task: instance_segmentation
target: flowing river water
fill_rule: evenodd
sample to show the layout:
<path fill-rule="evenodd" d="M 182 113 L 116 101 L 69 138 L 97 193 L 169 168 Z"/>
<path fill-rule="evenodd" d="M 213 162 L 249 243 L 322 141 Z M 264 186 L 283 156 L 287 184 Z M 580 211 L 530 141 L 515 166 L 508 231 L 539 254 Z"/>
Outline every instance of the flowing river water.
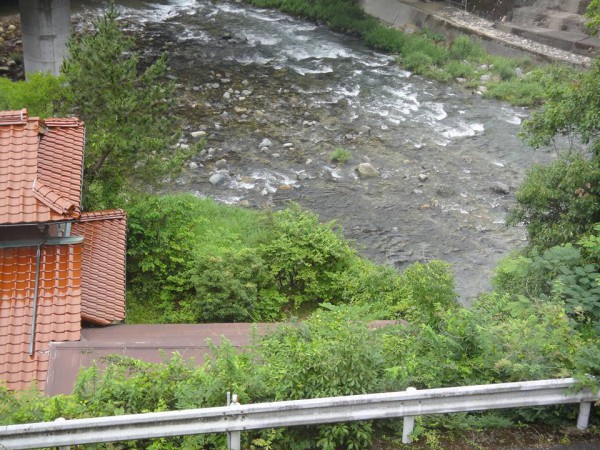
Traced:
<path fill-rule="evenodd" d="M 345 236 L 355 241 L 360 253 L 373 260 L 400 268 L 415 261 L 444 260 L 453 265 L 457 288 L 464 302 L 489 287 L 490 274 L 498 259 L 525 243 L 524 229 L 505 226 L 506 211 L 514 202 L 515 189 L 532 163 L 550 161 L 552 154 L 531 151 L 515 136 L 529 111 L 486 99 L 457 85 L 436 83 L 402 70 L 389 55 L 373 52 L 352 37 L 332 32 L 327 28 L 274 11 L 257 9 L 232 0 L 119 1 L 122 18 L 143 37 L 142 47 L 149 58 L 168 51 L 171 78 L 176 80 L 185 130 L 180 145 L 189 145 L 201 138 L 207 140 L 203 151 L 195 156 L 169 190 L 190 192 L 226 203 L 256 208 L 281 208 L 291 200 L 318 213 L 323 221 L 335 219 L 343 228 Z M 80 24 L 98 15 L 99 0 L 86 0 L 75 4 Z M 331 153 L 341 146 L 353 155 L 344 165 L 330 162 Z M 354 168 L 367 161 L 379 171 L 379 176 L 360 178 Z"/>

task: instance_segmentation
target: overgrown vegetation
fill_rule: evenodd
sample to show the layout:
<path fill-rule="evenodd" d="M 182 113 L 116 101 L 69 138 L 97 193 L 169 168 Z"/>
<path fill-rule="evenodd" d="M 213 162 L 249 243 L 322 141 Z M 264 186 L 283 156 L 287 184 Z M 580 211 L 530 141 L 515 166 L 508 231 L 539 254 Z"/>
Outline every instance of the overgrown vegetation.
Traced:
<path fill-rule="evenodd" d="M 449 266 L 438 261 L 412 266 L 401 274 L 390 268 L 378 266 L 360 257 L 343 237 L 340 229 L 333 222 L 322 224 L 316 215 L 292 205 L 288 209 L 272 213 L 260 213 L 219 205 L 210 199 L 200 199 L 188 194 L 140 197 L 129 209 L 128 260 L 128 322 L 154 322 L 273 321 L 285 319 L 293 315 L 305 315 L 322 304 L 370 304 L 380 318 L 406 316 L 432 321 L 438 309 L 450 308 L 455 305 L 454 285 Z"/>
<path fill-rule="evenodd" d="M 477 64 L 491 64 L 497 77 L 488 92 L 494 96 L 530 94 L 532 104 L 546 97 L 549 102 L 523 126 L 523 137 L 536 148 L 551 144 L 560 136 L 570 145 L 551 166 L 533 166 L 518 193 L 512 221 L 526 225 L 530 245 L 502 261 L 495 274 L 494 291 L 483 295 L 469 309 L 458 306 L 450 266 L 438 260 L 414 264 L 400 273 L 392 268 L 378 266 L 358 256 L 334 222 L 322 224 L 315 215 L 294 205 L 279 212 L 256 212 L 227 207 L 189 195 L 134 195 L 129 177 L 115 168 L 118 191 L 89 189 L 98 194 L 98 203 L 126 200 L 129 217 L 128 268 L 128 320 L 132 322 L 265 321 L 287 320 L 274 333 L 259 337 L 242 353 L 226 342 L 212 349 L 212 357 L 197 367 L 176 357 L 160 365 L 109 356 L 104 369 L 93 367 L 82 370 L 73 395 L 47 398 L 34 391 L 13 395 L 0 387 L 0 423 L 12 423 L 224 405 L 226 391 L 236 392 L 243 403 L 398 390 L 411 386 L 424 388 L 574 376 L 595 390 L 600 372 L 600 191 L 600 102 L 600 65 L 597 60 L 590 72 L 578 74 L 560 69 L 516 77 L 516 67 L 525 68 L 527 63 L 487 57 L 475 42 L 462 37 L 449 44 L 430 34 L 403 35 L 374 23 L 348 1 L 252 0 L 260 6 L 273 6 L 329 23 L 335 29 L 351 30 L 380 48 L 400 53 L 402 64 L 440 79 L 466 78 L 476 80 L 482 71 Z M 244 449 L 368 449 L 376 435 L 395 435 L 397 422 L 382 421 L 244 433 Z M 446 418 L 422 418 L 415 433 L 427 436 L 435 446 L 435 428 L 461 430 L 467 427 L 529 423 L 540 419 L 549 424 L 575 415 L 573 407 L 523 409 L 493 414 L 468 414 Z M 136 448 L 223 448 L 224 435 L 185 437 L 127 444 Z M 42 115 L 48 106 L 27 87 L 16 98 L 5 95 L 0 82 L 0 102 L 27 101 Z M 377 318 L 403 319 L 407 322 L 370 331 L 367 322 Z M 128 139 L 113 163 L 128 161 L 135 148 Z M 111 165 L 103 162 L 95 180 L 110 182 Z M 73 95 L 50 96 L 54 109 L 73 99 Z M 39 90 L 53 92 L 53 79 L 37 78 Z M 108 151 L 113 140 L 102 141 L 100 132 L 96 149 Z M 91 57 L 82 40 L 75 58 Z M 83 75 L 79 68 L 71 72 L 73 87 Z M 137 63 L 122 70 L 131 77 Z"/>
<path fill-rule="evenodd" d="M 558 377 L 590 371 L 589 347 L 584 339 L 571 328 L 570 320 L 558 303 L 531 302 L 524 298 L 512 299 L 507 295 L 494 294 L 483 297 L 471 310 L 461 308 L 439 309 L 434 325 L 417 321 L 407 325 L 391 325 L 375 330 L 369 330 L 368 321 L 376 316 L 368 305 L 354 306 L 325 305 L 304 322 L 279 326 L 275 332 L 257 339 L 242 353 L 227 342 L 212 348 L 213 356 L 197 367 L 175 357 L 162 364 L 152 364 L 120 357 L 109 357 L 104 370 L 92 366 L 81 372 L 73 395 L 45 398 L 34 391 L 15 396 L 0 389 L 0 423 L 11 423 L 70 418 L 218 406 L 223 406 L 227 390 L 237 393 L 242 404 L 272 401 L 402 390 L 411 385 L 421 389 L 443 386 L 475 384 Z M 368 449 L 375 436 L 397 432 L 398 421 L 376 421 L 313 427 L 290 428 L 243 433 L 244 448 L 334 449 L 339 448 Z M 574 420 L 577 407 L 523 409 L 505 413 L 462 415 L 460 419 L 423 418 L 417 432 L 428 435 L 427 429 L 438 427 L 460 430 L 468 424 L 479 426 L 531 422 L 537 420 L 554 423 L 560 418 Z M 225 435 L 176 438 L 127 444 L 139 448 L 222 448 Z"/>

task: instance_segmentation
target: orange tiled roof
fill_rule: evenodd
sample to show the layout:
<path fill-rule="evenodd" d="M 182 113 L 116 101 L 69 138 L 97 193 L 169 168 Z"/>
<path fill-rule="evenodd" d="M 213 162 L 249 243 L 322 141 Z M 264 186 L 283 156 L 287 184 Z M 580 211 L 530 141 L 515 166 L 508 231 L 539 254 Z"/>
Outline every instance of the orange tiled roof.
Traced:
<path fill-rule="evenodd" d="M 54 341 L 75 341 L 80 339 L 81 320 L 80 316 L 82 244 L 41 246 L 40 270 L 33 354 L 29 354 L 35 280 L 37 247 L 0 248 L 0 382 L 5 382 L 9 389 L 19 390 L 26 388 L 35 381 L 40 389 L 44 388 L 49 358 L 49 342 Z"/>
<path fill-rule="evenodd" d="M 82 319 L 98 324 L 104 325 L 123 320 L 125 316 L 125 263 L 126 241 L 126 216 L 123 210 L 110 210 L 97 212 L 86 212 L 82 214 L 80 220 L 72 225 L 72 233 L 84 237 L 82 285 Z"/>
<path fill-rule="evenodd" d="M 28 117 L 26 109 L 20 111 L 0 111 L 0 224 L 36 223 L 68 220 L 78 216 L 80 209 L 84 140 L 84 124 L 76 119 L 49 119 L 43 120 Z"/>

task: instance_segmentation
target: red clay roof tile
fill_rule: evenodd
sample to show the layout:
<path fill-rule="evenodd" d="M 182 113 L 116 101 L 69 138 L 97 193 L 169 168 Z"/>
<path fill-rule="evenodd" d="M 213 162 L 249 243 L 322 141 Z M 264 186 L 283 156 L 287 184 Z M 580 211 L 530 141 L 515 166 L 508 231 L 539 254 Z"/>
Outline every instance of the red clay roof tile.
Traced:
<path fill-rule="evenodd" d="M 104 325 L 123 320 L 125 316 L 125 264 L 126 242 L 126 216 L 123 210 L 110 210 L 97 212 L 86 212 L 81 215 L 80 220 L 72 225 L 72 234 L 84 236 L 82 288 L 82 318 L 93 323 Z"/>
<path fill-rule="evenodd" d="M 40 271 L 38 287 L 38 300 L 33 355 L 29 355 L 35 279 L 36 247 L 0 248 L 0 381 L 5 382 L 10 389 L 18 390 L 27 388 L 33 381 L 43 390 L 48 366 L 48 344 L 53 341 L 79 341 L 81 326 L 81 282 L 82 244 L 61 245 L 41 246 Z"/>
<path fill-rule="evenodd" d="M 77 216 L 80 209 L 84 140 L 84 124 L 76 119 L 48 119 L 44 121 L 28 117 L 26 109 L 21 111 L 0 111 L 0 224 L 14 224 L 32 222 L 46 222 L 67 220 Z"/>

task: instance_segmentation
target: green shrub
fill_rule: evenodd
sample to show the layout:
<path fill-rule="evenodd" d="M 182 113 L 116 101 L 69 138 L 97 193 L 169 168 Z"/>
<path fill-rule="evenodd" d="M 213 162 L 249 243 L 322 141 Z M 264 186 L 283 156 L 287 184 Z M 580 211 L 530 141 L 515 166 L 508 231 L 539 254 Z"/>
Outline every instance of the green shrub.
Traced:
<path fill-rule="evenodd" d="M 485 51 L 479 42 L 473 39 L 463 35 L 459 35 L 454 40 L 448 49 L 449 57 L 455 60 L 477 60 L 484 57 L 486 55 Z"/>
<path fill-rule="evenodd" d="M 260 300 L 260 289 L 269 282 L 267 268 L 265 263 L 255 249 L 243 248 L 225 248 L 211 256 L 207 255 L 199 259 L 192 280 L 196 292 L 193 298 L 186 303 L 182 314 L 185 322 L 237 322 L 260 321 L 258 311 Z M 282 305 L 277 303 L 279 310 Z"/>
<path fill-rule="evenodd" d="M 352 153 L 344 148 L 338 147 L 332 153 L 330 157 L 330 160 L 335 163 L 339 163 L 344 164 L 349 160 L 352 158 Z"/>
<path fill-rule="evenodd" d="M 356 312 L 343 308 L 328 312 L 317 311 L 307 322 L 294 326 L 283 326 L 260 343 L 260 353 L 266 364 L 260 370 L 267 390 L 271 392 L 275 400 L 286 400 L 358 394 L 378 391 L 381 378 L 383 358 L 380 351 L 381 347 L 378 335 L 368 330 L 365 324 L 358 320 Z M 370 422 L 357 422 L 345 424 L 322 426 L 305 429 L 286 429 L 285 437 L 276 448 L 320 448 L 333 450 L 337 448 L 360 449 L 369 449 L 372 439 L 372 427 Z"/>
<path fill-rule="evenodd" d="M 540 105 L 543 101 L 545 97 L 544 87 L 540 82 L 524 77 L 523 78 L 513 79 L 509 81 L 492 83 L 487 84 L 488 90 L 484 93 L 484 97 L 489 98 L 493 98 L 507 101 L 514 105 L 521 106 L 533 106 Z"/>
<path fill-rule="evenodd" d="M 454 289 L 454 280 L 450 265 L 441 261 L 434 260 L 426 264 L 420 263 L 415 263 L 409 266 L 402 272 L 398 283 L 403 286 L 404 293 L 398 304 L 392 306 L 401 317 L 415 324 L 426 324 L 436 327 L 440 322 L 442 312 L 458 308 L 457 295 Z"/>
<path fill-rule="evenodd" d="M 128 285 L 133 295 L 132 300 L 143 304 L 143 308 L 154 310 L 156 315 L 161 315 L 173 308 L 177 303 L 193 294 L 194 290 L 190 277 L 195 270 L 196 227 L 204 220 L 199 203 L 190 195 L 168 195 L 166 196 L 148 196 L 140 197 L 127 208 L 128 216 L 128 234 L 127 273 Z"/>
<path fill-rule="evenodd" d="M 408 55 L 399 59 L 404 67 L 406 69 L 420 74 L 430 70 L 433 64 L 433 60 L 430 56 L 425 53 L 421 52 L 416 52 Z"/>
<path fill-rule="evenodd" d="M 49 74 L 36 73 L 29 75 L 27 81 L 22 81 L 14 82 L 4 77 L 0 77 L 0 110 L 21 110 L 23 107 L 28 109 L 29 116 L 37 116 L 42 118 L 55 117 L 58 109 L 60 110 L 65 99 L 66 91 L 63 85 L 64 81 L 62 77 L 56 77 Z"/>
<path fill-rule="evenodd" d="M 447 63 L 444 68 L 450 75 L 452 79 L 461 78 L 470 79 L 474 77 L 476 72 L 472 64 L 465 61 L 460 61 L 454 60 Z"/>
<path fill-rule="evenodd" d="M 523 297 L 513 299 L 506 295 L 490 294 L 474 306 L 474 313 L 479 315 L 480 324 L 478 342 L 481 353 L 476 364 L 484 371 L 489 373 L 492 382 L 559 378 L 569 375 L 573 366 L 574 352 L 578 345 L 578 338 L 571 327 L 563 306 L 557 303 L 529 300 Z"/>
<path fill-rule="evenodd" d="M 279 286 L 280 292 L 290 300 L 292 308 L 296 310 L 301 304 L 306 303 L 313 308 L 320 302 L 335 300 L 337 288 L 334 282 L 336 274 L 346 269 L 355 256 L 355 252 L 344 239 L 341 231 L 333 222 L 322 224 L 314 213 L 302 211 L 298 205 L 293 205 L 289 208 L 275 213 L 272 232 L 269 242 L 262 247 L 263 258 L 268 262 L 269 270 Z"/>
<path fill-rule="evenodd" d="M 408 36 L 402 33 L 397 30 L 379 25 L 368 31 L 364 38 L 367 44 L 368 45 L 376 49 L 396 53 L 401 53 Z"/>
<path fill-rule="evenodd" d="M 573 153 L 562 157 L 547 166 L 535 165 L 529 169 L 525 179 L 516 194 L 517 204 L 509 216 L 509 223 L 514 224 L 521 222 L 526 224 L 530 245 L 544 249 L 564 243 L 575 242 L 586 233 L 590 232 L 596 224 L 600 222 L 600 157 L 589 158 L 579 153 Z"/>

